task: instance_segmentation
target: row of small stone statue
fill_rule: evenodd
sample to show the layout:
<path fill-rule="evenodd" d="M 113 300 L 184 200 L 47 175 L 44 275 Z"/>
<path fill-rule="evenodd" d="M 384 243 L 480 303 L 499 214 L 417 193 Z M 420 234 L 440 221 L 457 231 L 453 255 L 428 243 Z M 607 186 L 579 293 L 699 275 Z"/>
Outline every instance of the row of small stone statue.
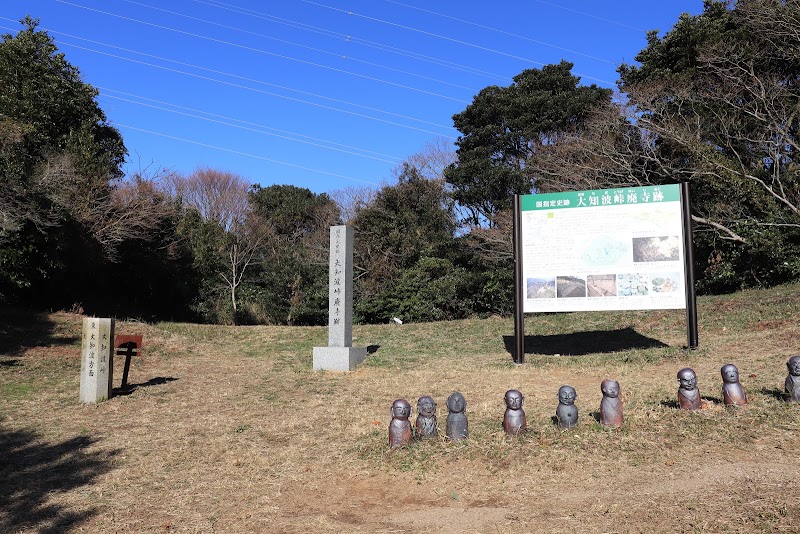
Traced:
<path fill-rule="evenodd" d="M 392 419 L 389 428 L 389 441 L 390 449 L 405 446 L 411 442 L 414 433 L 418 439 L 438 437 L 438 428 L 435 400 L 428 395 L 418 398 L 417 408 L 418 414 L 413 434 L 410 421 L 411 405 L 404 399 L 394 400 L 391 409 Z M 599 413 L 599 424 L 613 428 L 623 425 L 623 410 L 619 383 L 614 380 L 603 380 L 601 384 L 602 398 Z M 466 400 L 460 392 L 453 392 L 446 401 L 448 413 L 446 421 L 446 435 L 450 440 L 459 441 L 468 438 L 468 420 L 466 414 Z M 520 390 L 512 389 L 505 392 L 506 409 L 503 420 L 503 430 L 510 435 L 517 435 L 526 431 L 527 427 L 526 415 L 522 407 L 524 398 Z M 728 406 L 742 406 L 747 404 L 747 395 L 739 380 L 739 372 L 735 365 L 727 364 L 720 369 L 723 381 L 722 394 L 724 404 Z M 695 410 L 702 407 L 696 374 L 691 368 L 683 368 L 676 374 L 679 382 L 678 398 L 681 409 Z M 572 428 L 578 424 L 578 410 L 574 403 L 578 395 L 574 387 L 565 385 L 559 388 L 558 395 L 559 403 L 556 409 L 556 421 L 560 428 Z M 787 360 L 788 375 L 785 381 L 785 387 L 788 402 L 800 402 L 800 355 L 794 355 Z"/>

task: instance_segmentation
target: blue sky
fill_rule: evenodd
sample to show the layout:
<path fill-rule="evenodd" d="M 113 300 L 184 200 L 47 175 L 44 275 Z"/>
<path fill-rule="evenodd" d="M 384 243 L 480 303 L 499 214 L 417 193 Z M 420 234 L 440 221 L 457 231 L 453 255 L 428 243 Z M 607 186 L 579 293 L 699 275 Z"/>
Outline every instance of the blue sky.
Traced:
<path fill-rule="evenodd" d="M 682 12 L 701 13 L 703 0 L 570 1 L 374 0 L 18 0 L 0 2 L 0 27 L 3 33 L 16 33 L 20 27 L 17 21 L 27 14 L 40 18 L 40 29 L 47 29 L 69 61 L 80 69 L 85 81 L 100 89 L 99 101 L 110 122 L 121 131 L 129 152 L 127 171 L 149 166 L 189 173 L 199 165 L 229 171 L 261 185 L 292 184 L 319 192 L 392 182 L 391 170 L 437 136 L 454 142 L 459 133 L 452 126 L 452 114 L 462 112 L 479 90 L 490 85 L 508 85 L 520 71 L 567 59 L 575 64 L 573 71 L 584 83 L 614 88 L 617 65 L 632 60 L 645 45 L 646 29 L 670 30 Z"/>

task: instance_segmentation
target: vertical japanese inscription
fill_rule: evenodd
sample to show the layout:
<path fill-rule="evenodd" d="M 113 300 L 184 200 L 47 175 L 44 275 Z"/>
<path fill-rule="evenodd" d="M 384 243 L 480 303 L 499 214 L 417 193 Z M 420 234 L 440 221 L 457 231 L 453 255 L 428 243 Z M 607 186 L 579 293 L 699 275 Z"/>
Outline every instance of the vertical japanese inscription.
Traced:
<path fill-rule="evenodd" d="M 329 298 L 329 347 L 350 347 L 352 340 L 352 283 L 353 229 L 346 226 L 332 226 L 330 231 Z"/>
<path fill-rule="evenodd" d="M 83 322 L 81 371 L 80 384 L 80 401 L 86 403 L 93 403 L 110 398 L 112 391 L 113 368 L 112 349 L 111 339 L 113 338 L 114 320 L 106 318 L 84 318 Z"/>

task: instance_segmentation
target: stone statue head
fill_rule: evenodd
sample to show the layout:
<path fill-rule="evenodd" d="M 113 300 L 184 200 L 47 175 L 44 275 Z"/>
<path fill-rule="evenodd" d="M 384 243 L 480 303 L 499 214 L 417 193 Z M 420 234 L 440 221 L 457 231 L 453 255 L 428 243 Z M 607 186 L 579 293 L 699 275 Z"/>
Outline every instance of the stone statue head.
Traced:
<path fill-rule="evenodd" d="M 620 387 L 618 382 L 614 380 L 606 379 L 601 382 L 601 391 L 605 397 L 615 398 L 619 396 L 620 391 Z"/>
<path fill-rule="evenodd" d="M 684 368 L 677 372 L 677 376 L 681 389 L 688 390 L 694 390 L 697 385 L 697 378 L 695 372 L 690 368 Z"/>
<path fill-rule="evenodd" d="M 460 413 L 465 411 L 466 407 L 466 401 L 464 397 L 460 392 L 456 391 L 456 392 L 451 393 L 446 402 L 447 407 L 449 412 L 456 413 Z"/>
<path fill-rule="evenodd" d="M 435 415 L 437 406 L 433 398 L 429 396 L 423 396 L 418 399 L 417 406 L 417 411 L 419 416 L 426 417 L 431 417 Z"/>
<path fill-rule="evenodd" d="M 739 382 L 739 374 L 738 370 L 736 366 L 732 364 L 726 364 L 721 367 L 721 372 L 722 378 L 724 383 L 729 384 L 734 384 Z"/>
<path fill-rule="evenodd" d="M 793 376 L 800 376 L 800 354 L 794 355 L 789 358 L 786 365 L 788 369 L 789 374 Z"/>
<path fill-rule="evenodd" d="M 558 395 L 559 403 L 567 405 L 573 405 L 577 397 L 577 393 L 574 387 L 568 385 L 564 385 L 559 388 Z"/>
<path fill-rule="evenodd" d="M 393 418 L 403 420 L 407 420 L 411 413 L 411 407 L 409 403 L 404 399 L 398 399 L 393 402 L 391 409 L 391 414 Z"/>
<path fill-rule="evenodd" d="M 518 410 L 522 408 L 524 398 L 521 392 L 515 389 L 510 389 L 505 394 L 505 402 L 508 409 L 514 410 Z"/>

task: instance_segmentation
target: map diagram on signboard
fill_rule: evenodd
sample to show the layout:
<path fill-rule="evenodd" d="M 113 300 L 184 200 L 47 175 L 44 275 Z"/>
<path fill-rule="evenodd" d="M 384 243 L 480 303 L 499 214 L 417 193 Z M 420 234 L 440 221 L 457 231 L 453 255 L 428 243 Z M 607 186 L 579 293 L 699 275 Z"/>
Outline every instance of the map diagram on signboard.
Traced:
<path fill-rule="evenodd" d="M 603 267 L 613 265 L 619 262 L 621 259 L 629 257 L 630 249 L 630 245 L 618 239 L 606 235 L 602 235 L 589 242 L 580 256 L 581 262 L 587 267 Z"/>

